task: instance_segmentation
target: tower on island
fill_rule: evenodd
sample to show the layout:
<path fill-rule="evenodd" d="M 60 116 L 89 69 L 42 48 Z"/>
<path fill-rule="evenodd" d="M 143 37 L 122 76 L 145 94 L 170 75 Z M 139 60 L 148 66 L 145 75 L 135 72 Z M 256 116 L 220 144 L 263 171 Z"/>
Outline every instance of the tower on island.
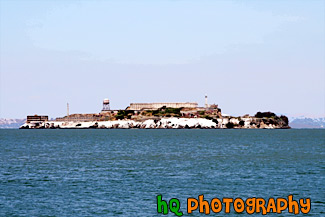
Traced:
<path fill-rule="evenodd" d="M 205 108 L 208 108 L 209 107 L 208 102 L 207 94 L 205 94 Z"/>
<path fill-rule="evenodd" d="M 107 98 L 103 100 L 103 107 L 102 111 L 110 111 L 110 105 L 109 98 L 108 100 Z"/>

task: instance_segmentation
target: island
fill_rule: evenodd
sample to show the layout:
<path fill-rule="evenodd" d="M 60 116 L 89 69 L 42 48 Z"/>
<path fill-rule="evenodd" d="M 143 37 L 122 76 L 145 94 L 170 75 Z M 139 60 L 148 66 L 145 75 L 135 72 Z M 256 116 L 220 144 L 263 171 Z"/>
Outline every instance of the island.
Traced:
<path fill-rule="evenodd" d="M 190 129 L 194 128 L 199 129 L 290 129 L 288 118 L 284 115 L 278 116 L 272 112 L 257 112 L 253 117 L 247 114 L 242 116 L 236 117 L 228 115 L 222 114 L 219 106 L 215 104 L 209 105 L 207 102 L 207 96 L 205 96 L 205 107 L 199 107 L 197 103 L 193 102 L 177 103 L 131 103 L 126 109 L 120 110 L 110 110 L 110 100 L 104 99 L 103 104 L 103 108 L 100 113 L 84 114 L 69 114 L 69 107 L 67 104 L 67 115 L 50 121 L 47 116 L 31 115 L 27 116 L 26 123 L 21 126 L 20 129 L 118 129 L 116 128 L 127 129 L 137 128 L 146 129 Z"/>

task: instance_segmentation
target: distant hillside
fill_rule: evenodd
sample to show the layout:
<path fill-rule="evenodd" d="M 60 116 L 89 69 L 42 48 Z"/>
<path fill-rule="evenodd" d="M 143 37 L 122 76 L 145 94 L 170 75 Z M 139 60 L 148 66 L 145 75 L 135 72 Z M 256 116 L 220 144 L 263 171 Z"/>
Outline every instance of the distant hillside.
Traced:
<path fill-rule="evenodd" d="M 291 127 L 292 128 L 325 128 L 325 118 L 310 118 L 302 117 L 300 118 L 293 118 L 291 119 L 289 124 Z"/>
<path fill-rule="evenodd" d="M 0 128 L 18 128 L 25 123 L 26 119 L 0 119 Z"/>

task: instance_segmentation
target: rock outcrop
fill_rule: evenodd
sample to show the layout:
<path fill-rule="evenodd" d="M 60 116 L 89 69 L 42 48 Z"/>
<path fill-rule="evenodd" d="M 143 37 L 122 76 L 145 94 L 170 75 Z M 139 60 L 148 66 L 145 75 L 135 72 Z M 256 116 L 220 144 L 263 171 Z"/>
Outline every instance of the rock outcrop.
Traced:
<path fill-rule="evenodd" d="M 258 129 L 283 129 L 290 128 L 286 121 L 279 117 L 262 117 L 264 118 L 249 117 L 239 117 L 219 118 L 215 119 L 197 118 L 175 118 L 177 117 L 154 119 L 150 119 L 141 121 L 129 120 L 102 121 L 84 122 L 66 122 L 52 121 L 33 123 L 26 123 L 19 128 L 24 129 L 39 129 L 43 128 L 48 129 L 86 129 L 90 128 L 103 129 L 112 129 L 116 128 L 125 129 L 135 128 L 148 129 L 189 129 L 193 128 L 206 129 L 225 129 L 229 128 L 240 129 L 251 129 L 249 128 Z"/>

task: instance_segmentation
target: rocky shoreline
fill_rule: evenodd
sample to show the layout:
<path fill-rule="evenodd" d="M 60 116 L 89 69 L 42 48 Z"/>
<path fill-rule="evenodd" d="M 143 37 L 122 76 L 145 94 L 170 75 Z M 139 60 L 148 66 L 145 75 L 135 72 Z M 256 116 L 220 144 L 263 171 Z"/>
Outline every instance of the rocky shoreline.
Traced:
<path fill-rule="evenodd" d="M 181 118 L 171 117 L 169 118 L 149 119 L 144 121 L 128 120 L 100 121 L 71 122 L 49 121 L 29 123 L 26 123 L 21 126 L 20 129 L 130 129 L 134 128 L 145 129 L 232 129 L 286 129 L 291 128 L 286 121 L 280 118 L 263 118 L 249 117 L 245 118 L 241 117 L 223 118 L 210 119 L 200 118 Z"/>

